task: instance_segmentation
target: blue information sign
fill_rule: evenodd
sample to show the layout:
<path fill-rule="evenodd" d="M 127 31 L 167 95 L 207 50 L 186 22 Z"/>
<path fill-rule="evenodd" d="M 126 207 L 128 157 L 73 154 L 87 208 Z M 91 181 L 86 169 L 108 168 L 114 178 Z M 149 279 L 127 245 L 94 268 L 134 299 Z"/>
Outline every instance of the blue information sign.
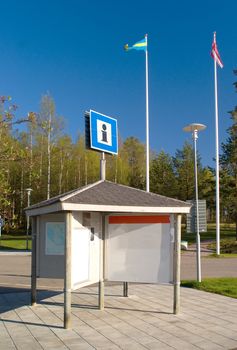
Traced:
<path fill-rule="evenodd" d="M 97 112 L 90 110 L 90 134 L 91 148 L 104 152 L 108 153 L 117 154 L 118 152 L 118 148 L 117 125 L 117 120 Z"/>

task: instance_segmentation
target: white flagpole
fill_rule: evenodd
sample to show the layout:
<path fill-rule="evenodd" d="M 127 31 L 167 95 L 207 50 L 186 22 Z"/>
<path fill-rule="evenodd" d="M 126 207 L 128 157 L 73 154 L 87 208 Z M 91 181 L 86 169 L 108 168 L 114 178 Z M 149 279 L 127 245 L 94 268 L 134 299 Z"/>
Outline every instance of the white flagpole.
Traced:
<path fill-rule="evenodd" d="M 215 59 L 214 60 L 214 77 L 215 97 L 215 118 L 216 144 L 216 254 L 220 256 L 220 217 L 219 198 L 219 141 L 218 120 L 218 101 L 217 80 L 217 63 Z M 214 42 L 216 42 L 216 32 L 214 32 Z"/>
<path fill-rule="evenodd" d="M 148 45 L 145 52 L 146 58 L 146 191 L 149 192 L 150 190 L 149 171 L 149 107 L 148 88 Z M 147 41 L 147 35 L 146 33 L 145 37 L 146 43 Z"/>

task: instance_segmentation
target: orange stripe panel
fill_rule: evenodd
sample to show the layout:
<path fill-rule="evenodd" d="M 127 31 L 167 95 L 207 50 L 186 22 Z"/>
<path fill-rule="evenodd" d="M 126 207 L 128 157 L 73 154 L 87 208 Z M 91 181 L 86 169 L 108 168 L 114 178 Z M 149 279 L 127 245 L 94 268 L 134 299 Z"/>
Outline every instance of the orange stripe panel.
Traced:
<path fill-rule="evenodd" d="M 162 223 L 170 223 L 170 217 L 167 215 L 162 215 L 158 216 L 109 216 L 109 224 L 140 224 L 145 223 L 149 224 Z"/>

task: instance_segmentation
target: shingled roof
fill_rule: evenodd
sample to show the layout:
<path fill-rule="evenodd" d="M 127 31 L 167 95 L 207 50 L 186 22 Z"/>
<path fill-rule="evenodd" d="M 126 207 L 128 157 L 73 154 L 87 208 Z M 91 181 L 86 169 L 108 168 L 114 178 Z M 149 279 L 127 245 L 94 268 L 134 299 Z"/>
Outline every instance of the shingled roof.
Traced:
<path fill-rule="evenodd" d="M 57 205 L 57 211 L 62 210 L 86 210 L 92 209 L 100 211 L 110 211 L 114 208 L 120 208 L 122 213 L 124 208 L 138 208 L 138 210 L 143 211 L 142 208 L 182 208 L 181 212 L 189 212 L 190 205 L 182 201 L 170 198 L 149 192 L 114 183 L 102 180 L 92 184 L 49 199 L 26 208 L 27 214 L 34 209 L 53 206 Z M 98 209 L 102 206 L 101 210 Z"/>

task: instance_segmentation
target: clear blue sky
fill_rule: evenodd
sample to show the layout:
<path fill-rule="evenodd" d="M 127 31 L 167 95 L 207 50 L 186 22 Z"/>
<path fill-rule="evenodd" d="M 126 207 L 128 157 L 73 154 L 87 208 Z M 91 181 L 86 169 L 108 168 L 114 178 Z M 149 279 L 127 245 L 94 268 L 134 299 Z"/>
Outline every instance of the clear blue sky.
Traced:
<path fill-rule="evenodd" d="M 119 131 L 123 139 L 133 135 L 145 143 L 145 59 L 143 51 L 124 52 L 123 45 L 127 43 L 131 45 L 148 34 L 149 62 L 150 128 L 150 148 L 158 152 L 162 149 L 172 155 L 183 146 L 185 140 L 191 140 L 191 136 L 181 131 L 184 126 L 192 122 L 204 123 L 208 128 L 199 135 L 198 148 L 204 165 L 214 166 L 215 146 L 213 61 L 210 55 L 213 31 L 217 32 L 218 48 L 224 63 L 224 69 L 218 69 L 219 97 L 219 118 L 220 142 L 226 141 L 226 130 L 230 123 L 230 118 L 227 112 L 237 104 L 236 94 L 232 85 L 235 79 L 232 69 L 237 68 L 237 0 L 219 1 L 201 0 L 197 1 L 177 0 L 157 1 L 153 0 L 141 1 L 105 1 L 59 0 L 23 1 L 12 1 L 1 1 L 0 40 L 0 95 L 11 95 L 19 108 L 19 115 L 24 116 L 29 110 L 38 111 L 41 96 L 48 91 L 55 100 L 58 115 L 64 115 L 67 121 L 65 132 L 71 134 L 75 140 L 77 133 L 84 133 L 84 110 L 93 109 L 118 119 Z"/>

